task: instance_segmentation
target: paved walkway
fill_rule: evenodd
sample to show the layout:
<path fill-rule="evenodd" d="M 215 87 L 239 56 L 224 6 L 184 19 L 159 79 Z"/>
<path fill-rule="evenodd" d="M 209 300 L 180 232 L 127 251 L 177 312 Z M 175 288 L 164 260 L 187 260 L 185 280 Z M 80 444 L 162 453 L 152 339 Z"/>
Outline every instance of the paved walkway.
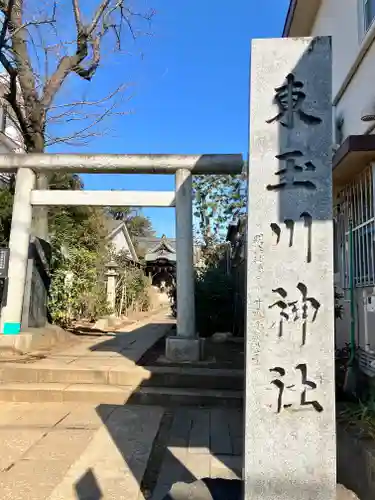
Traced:
<path fill-rule="evenodd" d="M 162 500 L 171 487 L 173 483 L 181 481 L 189 483 L 206 477 L 233 479 L 242 478 L 242 412 L 235 410 L 207 409 L 185 409 L 175 410 L 172 419 L 172 424 L 167 434 L 166 443 L 158 476 L 157 483 L 152 496 L 152 500 Z"/>
<path fill-rule="evenodd" d="M 121 406 L 105 405 L 93 406 L 62 403 L 2 403 L 0 414 L 0 488 L 2 500 L 143 500 L 150 495 L 141 493 L 140 486 L 161 422 L 171 423 L 161 427 L 160 435 L 164 433 L 165 444 L 158 441 L 160 460 L 152 465 L 159 478 L 152 499 L 158 500 L 175 480 L 203 477 L 233 477 L 240 468 L 240 415 L 236 410 L 230 411 L 188 409 L 178 410 L 173 414 L 159 407 L 125 405 Z"/>
<path fill-rule="evenodd" d="M 4 375 L 12 366 L 18 380 L 13 386 L 41 385 L 48 391 L 64 382 L 81 388 L 81 399 L 76 398 L 77 402 L 0 403 L 0 496 L 2 500 L 144 500 L 149 498 L 160 500 L 175 481 L 206 477 L 236 477 L 241 471 L 241 417 L 237 410 L 200 409 L 186 407 L 182 410 L 153 406 L 90 404 L 90 391 L 93 384 L 124 383 L 126 374 L 135 372 L 137 362 L 147 349 L 163 336 L 172 320 L 166 318 L 164 311 L 129 328 L 127 332 L 118 332 L 114 334 L 84 337 L 74 345 L 50 354 L 47 358 L 30 363 L 1 363 L 0 369 Z"/>
<path fill-rule="evenodd" d="M 94 336 L 89 334 L 82 336 L 80 341 L 76 344 L 68 348 L 50 355 L 45 359 L 38 362 L 41 366 L 51 364 L 64 366 L 69 365 L 70 368 L 98 368 L 98 366 L 111 368 L 114 366 L 134 367 L 136 363 L 141 357 L 161 336 L 165 335 L 167 325 L 172 325 L 175 321 L 169 318 L 165 310 L 148 317 L 142 321 L 129 326 L 121 331 Z"/>
<path fill-rule="evenodd" d="M 50 352 L 45 359 L 34 358 L 0 362 L 0 401 L 50 402 L 74 402 L 123 404 L 151 373 L 136 366 L 137 362 L 148 349 L 162 337 L 168 334 L 174 320 L 167 317 L 167 310 L 157 313 L 140 322 L 130 326 L 127 331 L 119 331 L 112 333 L 95 335 L 91 333 L 80 336 L 73 345 Z"/>

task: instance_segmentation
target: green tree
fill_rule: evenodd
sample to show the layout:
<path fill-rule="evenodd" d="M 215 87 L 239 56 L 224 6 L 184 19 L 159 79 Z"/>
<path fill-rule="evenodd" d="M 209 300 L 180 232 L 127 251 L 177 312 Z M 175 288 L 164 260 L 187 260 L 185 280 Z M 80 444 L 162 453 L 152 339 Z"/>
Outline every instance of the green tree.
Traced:
<path fill-rule="evenodd" d="M 53 279 L 50 292 L 49 305 L 50 313 L 53 321 L 65 327 L 70 326 L 74 320 L 84 318 L 90 320 L 95 320 L 100 316 L 108 313 L 108 306 L 106 300 L 106 294 L 104 280 L 104 270 L 103 263 L 95 251 L 91 251 L 79 245 L 70 247 L 64 251 L 55 252 L 55 259 L 58 258 L 58 263 L 53 272 Z"/>
<path fill-rule="evenodd" d="M 136 239 L 139 237 L 153 236 L 155 233 L 153 229 L 151 220 L 147 217 L 140 213 L 129 218 L 127 222 L 130 235 Z"/>
<path fill-rule="evenodd" d="M 205 249 L 224 241 L 229 222 L 235 219 L 245 211 L 246 207 L 246 186 L 244 175 L 209 175 L 205 176 L 193 176 L 193 199 L 195 224 L 194 225 L 196 241 Z"/>
<path fill-rule="evenodd" d="M 105 265 L 107 261 L 108 250 L 105 245 L 106 229 L 104 223 L 104 215 L 101 209 L 86 207 L 66 207 L 64 208 L 52 208 L 49 212 L 49 224 L 52 248 L 52 259 L 51 264 L 52 280 L 49 303 L 49 311 L 54 321 L 64 326 L 69 326 L 73 320 L 83 317 L 94 320 L 97 316 L 107 312 L 106 296 L 104 282 Z M 0 232 L 1 244 L 6 245 L 9 240 L 14 189 L 12 180 L 10 187 L 0 190 Z M 67 174 L 55 173 L 51 176 L 51 189 L 83 189 L 83 184 L 79 176 Z M 67 279 L 71 275 L 71 283 L 68 287 Z"/>
<path fill-rule="evenodd" d="M 228 249 L 225 240 L 229 223 L 244 213 L 246 209 L 246 189 L 245 174 L 241 175 L 223 175 L 197 176 L 193 177 L 194 215 L 195 222 L 194 226 L 196 243 L 201 246 L 204 266 L 196 270 L 195 282 L 196 321 L 199 333 L 203 336 L 210 336 L 217 331 L 232 331 L 233 327 L 234 302 L 233 277 L 227 273 L 226 265 L 226 258 Z M 172 294 L 173 310 L 176 311 L 176 295 L 175 290 Z"/>
<path fill-rule="evenodd" d="M 84 318 L 92 320 L 108 312 L 106 297 L 104 276 L 105 272 L 105 265 L 109 259 L 106 244 L 106 236 L 105 217 L 102 209 L 87 207 L 60 207 L 49 210 L 49 231 L 53 251 L 51 264 L 52 278 L 49 303 L 50 314 L 54 321 L 64 326 L 69 326 L 73 320 Z M 79 176 L 67 174 L 54 174 L 51 178 L 51 189 L 83 189 L 83 183 Z"/>
<path fill-rule="evenodd" d="M 120 252 L 112 255 L 113 260 L 118 264 L 119 277 L 116 289 L 116 310 L 120 316 L 125 312 L 125 315 L 129 308 L 134 308 L 138 306 L 139 310 L 144 311 L 148 310 L 151 306 L 150 289 L 150 278 L 146 277 L 143 269 L 136 266 L 129 262 L 127 253 Z"/>
<path fill-rule="evenodd" d="M 134 240 L 139 237 L 152 236 L 155 234 L 153 229 L 151 220 L 143 214 L 140 210 L 130 207 L 109 207 L 106 209 L 109 214 L 112 217 L 116 220 L 120 220 L 125 222 L 130 235 Z"/>
<path fill-rule="evenodd" d="M 14 188 L 14 179 L 12 176 L 10 186 L 0 190 L 0 246 L 7 246 L 9 239 L 11 224 L 13 204 Z"/>

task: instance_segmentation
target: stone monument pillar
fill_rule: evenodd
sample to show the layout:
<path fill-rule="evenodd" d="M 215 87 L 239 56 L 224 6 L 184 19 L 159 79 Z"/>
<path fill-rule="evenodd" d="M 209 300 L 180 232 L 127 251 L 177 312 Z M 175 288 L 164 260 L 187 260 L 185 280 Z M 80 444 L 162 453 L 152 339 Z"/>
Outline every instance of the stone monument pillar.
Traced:
<path fill-rule="evenodd" d="M 247 307 L 246 410 L 245 421 L 245 500 L 334 500 L 336 487 L 335 438 L 333 256 L 332 215 L 332 158 L 331 42 L 329 37 L 314 38 L 259 40 L 253 42 L 252 52 L 250 150 L 249 173 Z"/>

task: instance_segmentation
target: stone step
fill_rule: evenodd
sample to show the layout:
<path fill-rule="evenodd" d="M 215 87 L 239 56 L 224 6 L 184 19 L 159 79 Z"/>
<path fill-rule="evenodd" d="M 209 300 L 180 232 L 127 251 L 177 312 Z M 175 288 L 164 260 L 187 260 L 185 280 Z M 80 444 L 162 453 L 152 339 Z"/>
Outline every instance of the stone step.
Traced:
<path fill-rule="evenodd" d="M 0 383 L 49 383 L 72 384 L 107 384 L 113 386 L 121 386 L 193 388 L 231 390 L 239 391 L 243 390 L 244 374 L 242 370 L 233 370 L 205 368 L 156 366 L 150 367 L 144 367 L 115 366 L 111 368 L 100 368 L 100 362 L 98 359 L 98 369 L 56 365 L 52 363 L 18 364 L 14 363 L 3 364 L 0 369 Z"/>
<path fill-rule="evenodd" d="M 233 408 L 242 407 L 243 391 L 238 391 L 201 389 L 186 389 L 155 387 L 134 388 L 123 386 L 113 386 L 106 384 L 72 384 L 50 383 L 1 383 L 0 388 L 0 401 L 25 402 L 74 402 L 98 404 L 138 404 L 168 406 L 180 405 L 195 406 L 215 406 Z"/>
<path fill-rule="evenodd" d="M 244 371 L 232 369 L 231 370 L 225 369 L 199 368 L 187 367 L 145 367 L 150 375 L 148 379 L 143 382 L 143 386 L 187 388 L 222 390 L 242 391 L 244 388 Z"/>

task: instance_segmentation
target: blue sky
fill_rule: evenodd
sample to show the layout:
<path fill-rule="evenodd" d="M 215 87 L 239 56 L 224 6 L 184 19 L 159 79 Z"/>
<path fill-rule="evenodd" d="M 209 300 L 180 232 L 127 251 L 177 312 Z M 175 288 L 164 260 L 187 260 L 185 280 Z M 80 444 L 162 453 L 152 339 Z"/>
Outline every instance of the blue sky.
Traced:
<path fill-rule="evenodd" d="M 90 94 L 92 98 L 101 95 L 99 91 L 114 82 L 132 82 L 132 97 L 127 105 L 132 114 L 119 117 L 111 124 L 115 131 L 112 135 L 96 138 L 84 151 L 96 153 L 177 153 L 190 154 L 213 153 L 243 153 L 246 157 L 248 144 L 248 115 L 250 42 L 252 38 L 279 37 L 281 33 L 289 0 L 236 0 L 232 2 L 224 0 L 148 0 L 149 5 L 157 11 L 152 24 L 153 36 L 143 38 L 134 46 L 129 47 L 131 54 L 116 64 L 102 68 L 90 84 Z M 85 175 L 84 180 L 86 189 L 172 190 L 174 186 L 173 176 L 108 175 Z M 144 209 L 144 213 L 150 216 L 157 234 L 174 235 L 174 209 Z M 69 151 L 59 145 L 58 151 Z"/>

